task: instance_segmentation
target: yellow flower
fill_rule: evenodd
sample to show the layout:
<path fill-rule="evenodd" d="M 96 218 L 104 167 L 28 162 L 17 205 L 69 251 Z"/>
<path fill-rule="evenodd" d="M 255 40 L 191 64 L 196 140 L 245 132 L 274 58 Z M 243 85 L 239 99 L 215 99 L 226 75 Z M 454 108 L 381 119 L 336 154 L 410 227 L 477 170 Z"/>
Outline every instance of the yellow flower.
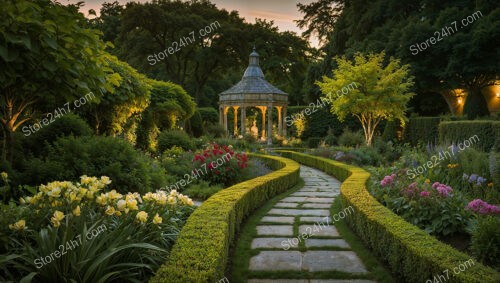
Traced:
<path fill-rule="evenodd" d="M 121 216 L 122 214 L 120 211 L 116 211 L 115 214 L 117 216 Z"/>
<path fill-rule="evenodd" d="M 17 231 L 21 230 L 25 230 L 27 227 L 25 225 L 25 220 L 21 220 L 17 221 L 17 222 L 13 224 L 9 224 L 9 229 L 13 230 L 17 230 Z"/>
<path fill-rule="evenodd" d="M 115 211 L 114 207 L 110 206 L 108 206 L 105 212 L 106 214 L 111 216 L 112 215 L 116 212 Z"/>
<path fill-rule="evenodd" d="M 177 199 L 173 196 L 168 196 L 167 199 L 167 203 L 173 205 L 175 205 L 177 203 Z"/>
<path fill-rule="evenodd" d="M 103 206 L 106 205 L 107 202 L 107 198 L 105 194 L 102 194 L 96 198 L 96 203 L 97 203 Z"/>
<path fill-rule="evenodd" d="M 143 223 L 147 221 L 148 215 L 145 211 L 141 211 L 136 215 L 136 219 Z"/>
<path fill-rule="evenodd" d="M 153 222 L 154 224 L 158 224 L 162 223 L 162 219 L 158 214 L 158 212 L 154 217 Z"/>
<path fill-rule="evenodd" d="M 138 200 L 133 199 L 129 199 L 126 201 L 127 207 L 131 210 L 138 210 L 137 201 Z"/>
<path fill-rule="evenodd" d="M 116 199 L 122 198 L 122 195 L 116 192 L 116 190 L 113 190 L 111 191 L 107 194 L 109 199 L 111 200 Z"/>
<path fill-rule="evenodd" d="M 491 182 L 486 185 L 491 188 L 492 186 L 493 188 L 493 182 Z"/>
<path fill-rule="evenodd" d="M 107 185 L 111 183 L 111 181 L 109 177 L 105 176 L 101 176 L 100 182 L 105 185 Z"/>
<path fill-rule="evenodd" d="M 51 221 L 54 227 L 56 227 L 56 228 L 60 226 L 60 222 L 65 216 L 63 212 L 56 210 L 54 213 L 52 219 L 51 217 Z"/>
<path fill-rule="evenodd" d="M 72 211 L 73 213 L 73 215 L 78 216 L 80 216 L 81 213 L 80 206 L 78 206 Z"/>
<path fill-rule="evenodd" d="M 26 200 L 25 199 L 21 197 L 19 200 L 20 204 L 25 204 L 26 202 Z"/>
<path fill-rule="evenodd" d="M 54 188 L 48 192 L 47 193 L 48 196 L 57 198 L 60 197 L 61 189 L 60 187 L 56 187 Z"/>
<path fill-rule="evenodd" d="M 429 184 L 431 182 L 430 179 L 426 179 L 425 182 L 425 183 Z"/>
<path fill-rule="evenodd" d="M 122 199 L 118 201 L 117 204 L 117 209 L 120 211 L 124 211 L 126 207 L 127 204 L 125 200 Z"/>

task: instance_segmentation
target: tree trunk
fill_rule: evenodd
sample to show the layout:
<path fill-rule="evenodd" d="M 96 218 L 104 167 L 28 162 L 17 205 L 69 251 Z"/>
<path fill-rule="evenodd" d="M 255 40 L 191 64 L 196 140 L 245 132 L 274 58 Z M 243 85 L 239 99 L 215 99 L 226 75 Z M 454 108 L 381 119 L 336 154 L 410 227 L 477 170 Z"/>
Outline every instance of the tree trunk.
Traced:
<path fill-rule="evenodd" d="M 463 111 L 463 115 L 466 115 L 469 120 L 472 120 L 479 117 L 489 116 L 489 111 L 487 107 L 487 103 L 481 91 L 481 86 L 472 86 L 467 89 L 468 93 L 464 107 Z"/>

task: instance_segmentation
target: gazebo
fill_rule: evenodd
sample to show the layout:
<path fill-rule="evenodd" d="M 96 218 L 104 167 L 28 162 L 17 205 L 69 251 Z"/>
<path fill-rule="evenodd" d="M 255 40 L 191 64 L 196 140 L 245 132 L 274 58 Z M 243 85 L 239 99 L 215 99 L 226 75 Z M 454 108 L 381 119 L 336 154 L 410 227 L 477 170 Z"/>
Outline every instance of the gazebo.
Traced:
<path fill-rule="evenodd" d="M 273 123 L 272 111 L 276 107 L 278 120 L 278 135 L 282 136 L 286 136 L 286 123 L 284 123 L 287 111 L 288 98 L 288 94 L 275 87 L 265 80 L 264 75 L 259 65 L 259 56 L 254 47 L 253 52 L 250 54 L 249 63 L 240 82 L 220 94 L 219 103 L 220 123 L 228 133 L 228 123 L 227 114 L 230 108 L 233 108 L 234 114 L 234 135 L 238 137 L 238 134 L 244 135 L 246 130 L 246 112 L 247 108 L 254 107 L 260 110 L 262 114 L 262 125 L 260 131 L 262 141 L 266 139 L 269 145 L 272 137 Z M 240 127 L 238 127 L 238 109 L 240 109 L 241 116 L 240 121 Z M 267 114 L 267 132 L 266 129 L 266 112 Z"/>

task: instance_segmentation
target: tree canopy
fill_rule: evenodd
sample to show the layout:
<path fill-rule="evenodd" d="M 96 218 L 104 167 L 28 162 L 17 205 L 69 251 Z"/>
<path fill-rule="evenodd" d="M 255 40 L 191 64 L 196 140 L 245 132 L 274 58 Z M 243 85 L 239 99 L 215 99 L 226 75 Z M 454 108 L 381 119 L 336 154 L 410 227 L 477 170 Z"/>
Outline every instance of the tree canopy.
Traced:
<path fill-rule="evenodd" d="M 385 55 L 383 52 L 378 54 L 372 54 L 365 56 L 359 53 L 355 57 L 353 61 L 343 58 L 336 58 L 338 68 L 334 70 L 332 78 L 324 76 L 322 82 L 317 82 L 327 101 L 331 101 L 331 112 L 336 115 L 342 121 L 350 114 L 354 115 L 361 123 L 365 136 L 366 144 L 370 146 L 377 126 L 383 119 L 391 120 L 398 119 L 404 124 L 404 120 L 407 103 L 414 94 L 409 91 L 413 85 L 413 78 L 409 76 L 409 65 L 401 65 L 399 60 L 390 57 L 388 65 L 383 63 Z M 345 92 L 342 89 L 352 84 L 354 87 Z M 341 93 L 336 92 L 341 89 Z"/>
<path fill-rule="evenodd" d="M 82 24 L 85 20 L 83 15 L 79 14 L 73 6 L 66 7 L 58 3 L 47 0 L 37 0 L 31 1 L 22 0 L 18 1 L 1 1 L 0 20 L 0 67 L 1 121 L 7 142 L 11 144 L 11 133 L 15 132 L 20 126 L 36 117 L 36 113 L 47 111 L 44 106 L 62 106 L 65 102 L 82 96 L 92 90 L 96 95 L 100 95 L 105 89 L 106 85 L 105 77 L 106 63 L 103 57 L 105 45 L 99 38 L 99 32 L 87 28 Z M 6 151 L 4 146 L 4 156 Z"/>

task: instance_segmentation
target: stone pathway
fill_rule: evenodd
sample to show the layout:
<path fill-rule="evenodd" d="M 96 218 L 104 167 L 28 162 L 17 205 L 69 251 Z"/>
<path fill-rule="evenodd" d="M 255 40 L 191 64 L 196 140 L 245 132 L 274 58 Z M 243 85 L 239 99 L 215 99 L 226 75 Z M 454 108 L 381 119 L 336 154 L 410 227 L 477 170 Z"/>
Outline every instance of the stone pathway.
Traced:
<path fill-rule="evenodd" d="M 305 182 L 305 186 L 298 191 L 279 201 L 261 220 L 257 227 L 257 237 L 252 240 L 251 248 L 259 250 L 259 253 L 250 259 L 249 271 L 278 272 L 285 275 L 287 271 L 296 272 L 340 272 L 357 275 L 366 275 L 368 271 L 355 253 L 351 251 L 348 243 L 340 237 L 332 221 L 329 209 L 339 193 L 341 183 L 334 178 L 318 170 L 301 165 L 301 176 Z M 374 283 L 375 281 L 356 279 L 291 279 L 294 277 L 279 276 L 283 279 L 249 279 L 249 283 L 357 283 Z"/>

